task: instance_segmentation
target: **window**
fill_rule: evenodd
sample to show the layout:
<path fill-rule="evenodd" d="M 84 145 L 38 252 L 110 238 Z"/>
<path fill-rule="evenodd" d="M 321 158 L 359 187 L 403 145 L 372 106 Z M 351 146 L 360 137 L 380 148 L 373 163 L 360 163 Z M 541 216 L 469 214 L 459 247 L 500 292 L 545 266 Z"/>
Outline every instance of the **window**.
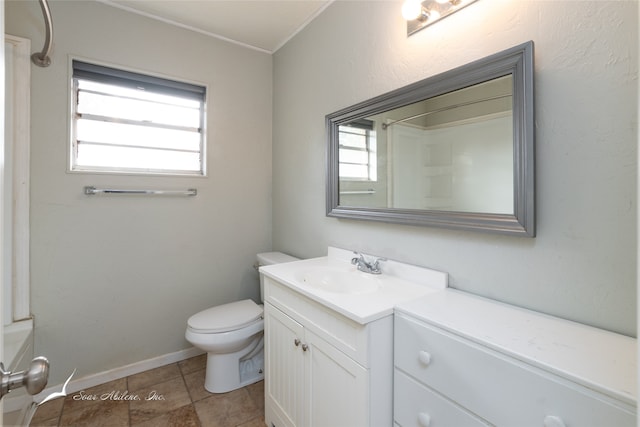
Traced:
<path fill-rule="evenodd" d="M 71 171 L 122 172 L 204 175 L 205 169 L 204 159 L 205 137 L 204 131 L 206 87 L 115 69 L 73 60 L 73 88 Z"/>
<path fill-rule="evenodd" d="M 354 180 L 373 181 L 377 180 L 377 152 L 376 134 L 373 128 L 373 121 L 362 119 L 350 122 L 346 125 L 339 125 L 339 173 L 340 179 Z"/>

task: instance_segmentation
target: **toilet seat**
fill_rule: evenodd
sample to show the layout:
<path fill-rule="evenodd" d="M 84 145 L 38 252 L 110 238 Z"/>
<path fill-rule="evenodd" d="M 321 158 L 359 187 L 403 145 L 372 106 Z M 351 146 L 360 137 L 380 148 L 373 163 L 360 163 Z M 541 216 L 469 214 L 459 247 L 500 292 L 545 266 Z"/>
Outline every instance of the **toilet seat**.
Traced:
<path fill-rule="evenodd" d="M 193 332 L 202 333 L 222 333 L 241 329 L 254 323 L 262 319 L 263 315 L 263 308 L 250 299 L 239 301 L 221 305 L 207 309 L 195 314 L 188 319 L 188 326 Z"/>

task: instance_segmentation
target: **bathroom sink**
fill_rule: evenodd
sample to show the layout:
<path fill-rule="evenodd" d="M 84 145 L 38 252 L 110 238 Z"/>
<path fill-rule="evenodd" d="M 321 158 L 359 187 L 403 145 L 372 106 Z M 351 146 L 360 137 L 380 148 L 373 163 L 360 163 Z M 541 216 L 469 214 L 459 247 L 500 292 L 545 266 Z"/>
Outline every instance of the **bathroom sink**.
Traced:
<path fill-rule="evenodd" d="M 270 283 L 275 282 L 296 292 L 362 325 L 393 314 L 394 305 L 430 294 L 447 288 L 448 275 L 445 273 L 392 260 L 383 261 L 381 265 L 382 274 L 373 274 L 360 271 L 352 263 L 355 252 L 339 248 L 329 247 L 327 256 L 265 266 L 260 267 L 260 272 Z M 272 286 L 270 292 L 265 293 L 265 302 L 271 302 L 275 304 L 298 304 L 293 301 L 281 301 L 283 289 L 279 286 Z M 364 254 L 367 260 L 378 259 L 372 255 Z M 300 310 L 305 311 L 304 306 L 300 306 Z"/>
<path fill-rule="evenodd" d="M 361 272 L 354 269 L 347 269 L 327 267 L 319 267 L 299 271 L 296 275 L 296 279 L 304 285 L 319 290 L 332 293 L 345 294 L 353 294 L 357 295 L 373 293 L 379 290 L 381 286 L 381 282 L 378 276 Z"/>

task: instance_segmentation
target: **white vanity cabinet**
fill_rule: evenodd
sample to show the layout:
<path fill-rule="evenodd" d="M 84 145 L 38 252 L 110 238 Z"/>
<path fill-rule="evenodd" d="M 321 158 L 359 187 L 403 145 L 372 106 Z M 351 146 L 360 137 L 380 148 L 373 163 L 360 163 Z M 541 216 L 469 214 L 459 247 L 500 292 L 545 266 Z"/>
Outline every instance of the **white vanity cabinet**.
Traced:
<path fill-rule="evenodd" d="M 394 331 L 394 418 L 396 426 L 407 427 L 517 426 L 556 427 L 629 427 L 636 426 L 636 340 L 631 338 L 451 290 L 396 307 Z"/>
<path fill-rule="evenodd" d="M 312 300 L 269 277 L 264 277 L 265 307 L 265 420 L 268 427 L 343 427 L 388 426 L 392 425 L 392 391 L 393 363 L 392 350 L 393 316 L 389 315 L 366 324 L 360 324 Z"/>

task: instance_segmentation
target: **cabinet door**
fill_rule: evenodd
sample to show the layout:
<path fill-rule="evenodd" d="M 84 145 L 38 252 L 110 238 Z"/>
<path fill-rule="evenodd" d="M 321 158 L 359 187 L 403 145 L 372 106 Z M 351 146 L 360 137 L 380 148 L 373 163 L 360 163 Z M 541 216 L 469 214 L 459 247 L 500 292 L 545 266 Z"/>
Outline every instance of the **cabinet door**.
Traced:
<path fill-rule="evenodd" d="M 306 350 L 304 354 L 308 368 L 307 375 L 308 384 L 307 388 L 309 409 L 305 425 L 311 427 L 342 427 L 365 426 L 369 425 L 368 396 L 368 371 L 352 359 L 316 335 L 306 330 L 305 335 Z"/>
<path fill-rule="evenodd" d="M 285 427 L 304 426 L 304 377 L 305 361 L 301 350 L 304 331 L 301 325 L 268 303 L 265 306 L 265 414 L 266 422 L 269 427 Z"/>

